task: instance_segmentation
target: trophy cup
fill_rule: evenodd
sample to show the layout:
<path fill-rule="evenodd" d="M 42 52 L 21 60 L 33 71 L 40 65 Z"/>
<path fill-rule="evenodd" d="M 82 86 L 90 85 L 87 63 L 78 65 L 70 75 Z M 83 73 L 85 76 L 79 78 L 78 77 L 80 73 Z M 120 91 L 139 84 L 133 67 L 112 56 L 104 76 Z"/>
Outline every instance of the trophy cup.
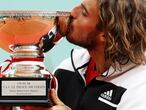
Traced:
<path fill-rule="evenodd" d="M 69 16 L 69 12 L 58 12 L 60 11 L 52 12 L 30 11 L 1 11 L 0 14 L 0 48 L 1 48 L 10 53 L 11 53 L 11 58 L 12 59 L 4 61 L 8 63 L 8 65 L 4 68 L 0 67 L 0 84 L 1 88 L 0 95 L 0 104 L 9 104 L 13 106 L 26 105 L 46 105 L 50 106 L 51 102 L 48 97 L 48 90 L 56 86 L 55 80 L 56 80 L 54 76 L 46 69 L 43 63 L 44 57 L 44 52 L 46 52 L 47 51 L 42 48 L 48 48 L 47 50 L 52 48 L 54 44 L 51 42 L 53 41 L 56 34 L 53 34 L 53 32 L 56 32 L 56 24 L 54 24 L 54 22 L 58 16 Z M 44 42 L 46 41 L 41 39 L 43 38 L 41 37 L 49 34 L 47 33 L 52 29 L 54 30 L 53 31 L 49 33 L 51 37 L 48 42 Z M 47 47 L 43 47 L 40 42 L 48 43 Z M 45 38 L 46 39 L 47 37 L 42 37 Z"/>

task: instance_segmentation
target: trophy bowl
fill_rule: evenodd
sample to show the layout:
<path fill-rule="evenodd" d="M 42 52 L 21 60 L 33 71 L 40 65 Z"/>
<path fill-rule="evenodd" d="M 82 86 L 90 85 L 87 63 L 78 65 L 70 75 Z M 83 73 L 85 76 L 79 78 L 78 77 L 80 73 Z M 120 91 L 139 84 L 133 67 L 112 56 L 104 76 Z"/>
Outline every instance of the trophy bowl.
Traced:
<path fill-rule="evenodd" d="M 54 12 L 42 11 L 0 11 L 0 48 L 1 48 L 10 53 L 11 53 L 11 59 L 9 60 L 4 61 L 9 63 L 8 64 L 2 71 L 2 67 L 0 67 L 0 81 L 1 85 L 0 98 L 0 104 L 9 104 L 13 106 L 22 105 L 46 105 L 51 106 L 51 102 L 49 98 L 48 97 L 48 90 L 52 88 L 56 88 L 55 78 L 45 67 L 43 63 L 44 57 L 44 53 L 42 50 L 41 46 L 38 45 L 42 36 L 47 35 L 50 30 L 56 25 L 55 22 L 56 18 L 60 16 L 69 16 L 69 12 L 64 12 L 58 11 Z"/>
<path fill-rule="evenodd" d="M 40 39 L 43 35 L 47 34 L 50 29 L 54 26 L 54 20 L 56 17 L 57 16 L 69 16 L 69 12 L 64 12 L 58 11 L 54 12 L 36 11 L 0 11 L 0 40 L 1 40 L 0 44 L 0 48 L 1 48 L 9 52 L 10 52 L 9 46 L 12 44 L 36 44 Z"/>

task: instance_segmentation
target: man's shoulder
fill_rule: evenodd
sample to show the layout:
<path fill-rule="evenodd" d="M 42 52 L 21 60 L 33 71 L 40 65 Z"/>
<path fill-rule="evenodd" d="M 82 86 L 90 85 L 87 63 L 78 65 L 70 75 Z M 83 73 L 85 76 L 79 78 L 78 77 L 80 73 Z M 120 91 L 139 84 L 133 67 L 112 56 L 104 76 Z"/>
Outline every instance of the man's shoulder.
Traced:
<path fill-rule="evenodd" d="M 146 85 L 146 65 L 138 65 L 133 68 L 129 70 L 123 74 L 119 76 L 111 81 L 112 82 L 125 87 L 128 88 L 133 88 L 139 86 L 137 85 L 142 86 L 143 86 L 144 82 Z"/>
<path fill-rule="evenodd" d="M 146 65 L 137 65 L 137 66 L 130 70 L 124 74 L 118 77 L 111 81 L 113 83 L 119 86 L 121 86 L 127 89 L 125 93 L 124 93 L 122 97 L 119 106 L 118 104 L 118 108 L 122 108 L 122 110 L 139 110 L 141 107 L 141 110 L 144 110 L 142 109 L 146 108 L 145 99 L 146 101 L 146 93 L 145 95 L 146 87 Z M 127 106 L 128 105 L 130 106 Z"/>

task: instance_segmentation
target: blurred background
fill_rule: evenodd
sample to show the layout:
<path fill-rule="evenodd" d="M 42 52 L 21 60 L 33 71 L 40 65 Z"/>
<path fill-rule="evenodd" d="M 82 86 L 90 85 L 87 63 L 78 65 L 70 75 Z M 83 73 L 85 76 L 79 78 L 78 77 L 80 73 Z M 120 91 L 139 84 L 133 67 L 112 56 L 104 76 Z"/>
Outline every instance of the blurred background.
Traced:
<path fill-rule="evenodd" d="M 71 11 L 74 6 L 78 5 L 81 1 L 79 0 L 0 0 L 0 10 L 28 10 L 45 11 Z M 52 72 L 61 62 L 64 59 L 70 56 L 70 52 L 72 48 L 80 48 L 76 46 L 67 42 L 66 39 L 63 39 L 61 42 L 52 49 L 49 52 L 45 53 L 45 59 L 44 63 L 48 70 Z M 0 48 L 0 64 L 5 61 L 5 60 L 10 58 L 10 53 L 7 53 L 7 52 Z"/>

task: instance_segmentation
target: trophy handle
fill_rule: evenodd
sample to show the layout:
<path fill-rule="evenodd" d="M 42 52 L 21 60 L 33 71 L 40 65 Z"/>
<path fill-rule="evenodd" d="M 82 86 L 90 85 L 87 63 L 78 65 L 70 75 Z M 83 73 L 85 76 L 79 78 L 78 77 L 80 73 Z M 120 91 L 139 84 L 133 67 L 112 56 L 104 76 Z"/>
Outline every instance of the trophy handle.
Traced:
<path fill-rule="evenodd" d="M 15 49 L 15 45 L 13 44 L 9 45 L 9 47 L 10 51 L 15 52 L 14 47 Z"/>

